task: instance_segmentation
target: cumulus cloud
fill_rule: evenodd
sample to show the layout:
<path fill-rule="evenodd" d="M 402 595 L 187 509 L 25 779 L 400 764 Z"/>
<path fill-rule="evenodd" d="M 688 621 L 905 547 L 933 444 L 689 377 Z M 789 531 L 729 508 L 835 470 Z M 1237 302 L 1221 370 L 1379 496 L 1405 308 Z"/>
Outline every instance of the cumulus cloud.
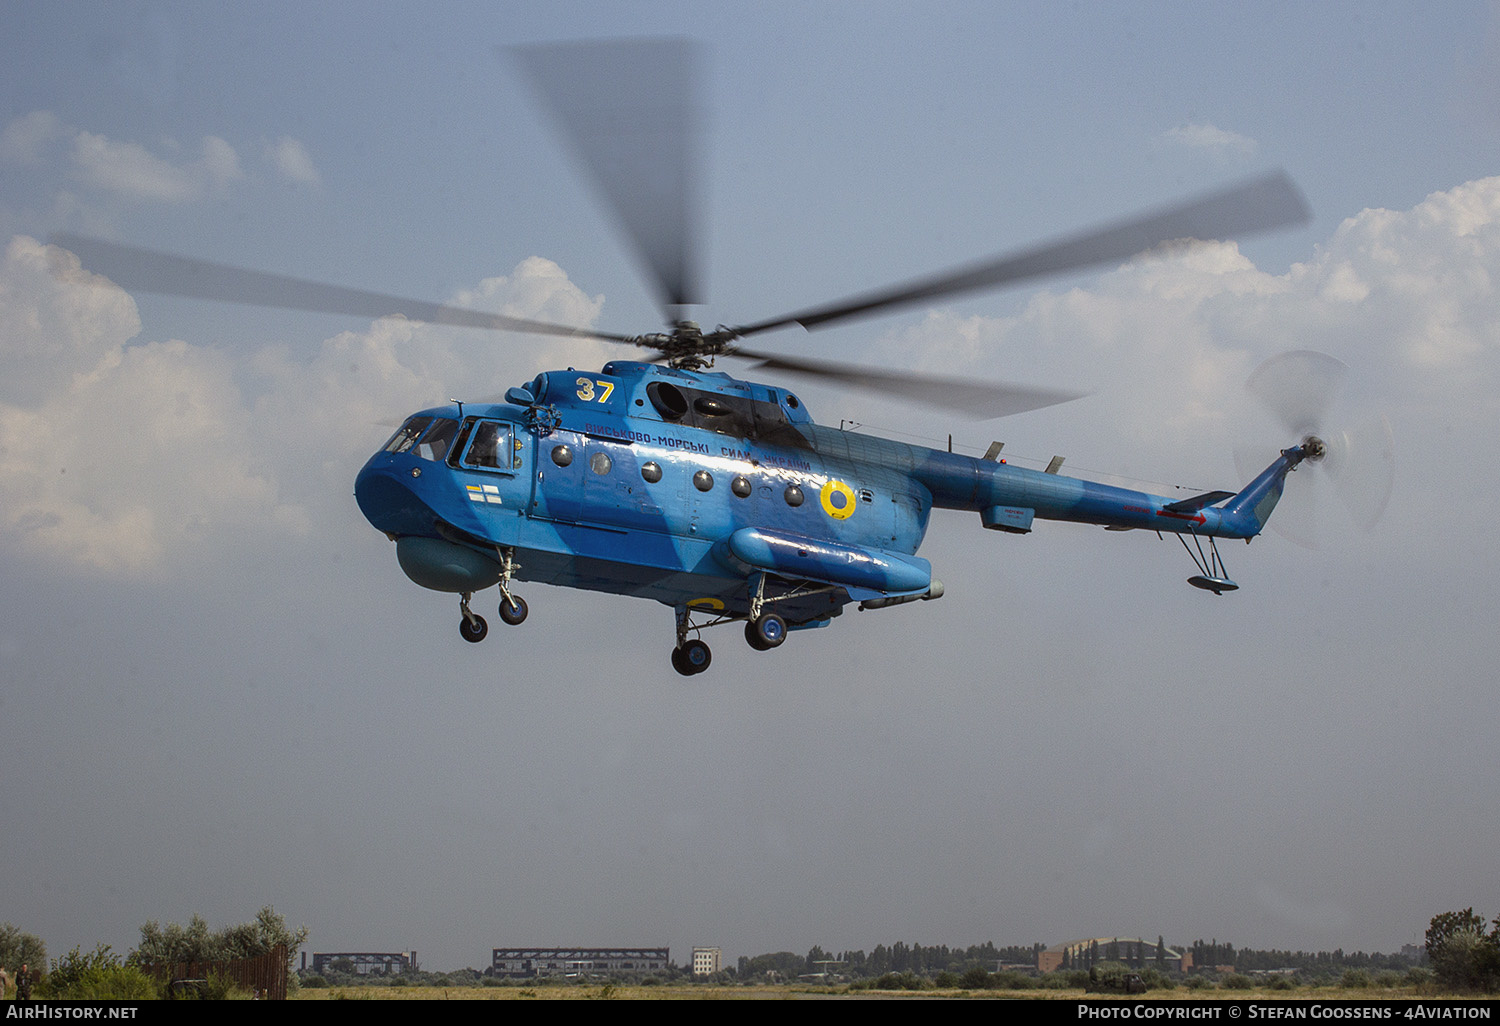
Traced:
<path fill-rule="evenodd" d="M 899 350 L 929 353 L 924 370 L 969 369 L 979 376 L 1097 390 L 1084 400 L 1004 425 L 1002 438 L 1035 433 L 1041 424 L 1048 444 L 1143 482 L 1170 480 L 1217 488 L 1242 485 L 1228 456 L 1248 438 L 1275 448 L 1292 442 L 1244 393 L 1243 382 L 1264 359 L 1286 350 L 1311 349 L 1327 352 L 1351 366 L 1358 399 L 1387 412 L 1396 430 L 1398 461 L 1397 491 L 1387 521 L 1396 513 L 1402 496 L 1422 493 L 1414 475 L 1431 476 L 1432 491 L 1483 489 L 1471 469 L 1486 458 L 1472 450 L 1471 439 L 1494 437 L 1500 408 L 1500 320 L 1494 286 L 1500 279 L 1500 179 L 1492 177 L 1433 194 L 1409 211 L 1365 210 L 1347 220 L 1310 258 L 1277 276 L 1258 269 L 1231 243 L 1199 244 L 1161 258 L 1130 261 L 1084 288 L 1037 292 L 1017 315 L 1001 319 L 935 313 L 900 336 Z M 1422 451 L 1420 468 L 1399 454 Z"/>
<path fill-rule="evenodd" d="M 0 443 L 5 451 L 0 473 L 4 525 L 26 548 L 55 560 L 107 572 L 145 570 L 159 562 L 170 543 L 193 549 L 194 542 L 269 520 L 286 521 L 294 511 L 279 509 L 274 481 L 254 465 L 256 454 L 245 447 L 247 426 L 227 358 L 177 341 L 125 347 L 108 354 L 91 373 L 76 378 L 67 391 L 32 409 L 0 406 Z"/>
<path fill-rule="evenodd" d="M 255 463 L 254 451 L 246 445 L 247 423 L 228 357 L 184 342 L 130 344 L 140 325 L 131 298 L 105 280 L 81 270 L 74 255 L 20 236 L 12 241 L 0 270 L 0 363 L 7 371 L 0 409 L 0 526 L 23 549 L 46 558 L 105 571 L 141 570 L 159 561 L 170 538 L 181 540 L 226 523 L 241 524 L 279 516 L 273 482 Z"/>
<path fill-rule="evenodd" d="M 202 141 L 199 157 L 189 161 L 175 163 L 151 153 L 139 144 L 113 141 L 101 135 L 79 130 L 74 137 L 71 156 L 75 175 L 88 186 L 133 199 L 177 203 L 197 200 L 212 190 L 243 177 L 238 156 L 232 147 L 222 139 L 210 136 Z"/>
<path fill-rule="evenodd" d="M 518 264 L 511 275 L 483 279 L 476 289 L 459 291 L 454 298 L 455 305 L 470 307 L 514 317 L 550 322 L 565 326 L 592 326 L 604 304 L 602 296 L 588 297 L 568 280 L 566 273 L 555 262 L 539 257 L 531 257 Z"/>
<path fill-rule="evenodd" d="M 8 244 L 0 270 L 0 401 L 29 406 L 64 391 L 75 376 L 87 372 L 140 331 L 140 323 L 134 302 L 123 291 L 109 287 L 107 281 L 82 269 L 75 255 L 26 237 L 16 237 Z"/>
<path fill-rule="evenodd" d="M 50 145 L 67 137 L 68 131 L 50 111 L 36 111 L 15 120 L 0 135 L 0 159 L 10 163 L 39 163 Z"/>
<path fill-rule="evenodd" d="M 1175 127 L 1163 133 L 1163 139 L 1168 143 L 1210 153 L 1219 156 L 1245 157 L 1254 154 L 1259 146 L 1255 140 L 1240 134 L 1219 128 L 1212 123 L 1189 123 Z"/>
<path fill-rule="evenodd" d="M 266 147 L 266 157 L 278 174 L 293 183 L 306 185 L 317 186 L 321 184 L 321 176 L 304 144 L 297 140 L 288 136 L 283 136 Z"/>
<path fill-rule="evenodd" d="M 61 174 L 90 189 L 136 201 L 180 204 L 195 202 L 217 194 L 247 177 L 238 150 L 229 142 L 219 136 L 208 135 L 189 148 L 168 140 L 157 152 L 137 142 L 119 140 L 63 123 L 51 111 L 35 111 L 11 122 L 0 136 L 0 161 L 14 165 L 57 166 Z M 266 164 L 274 174 L 296 184 L 318 185 L 322 179 L 305 145 L 290 136 L 283 136 L 263 149 Z"/>
<path fill-rule="evenodd" d="M 354 473 L 392 430 L 382 423 L 455 395 L 477 398 L 475 382 L 513 384 L 530 376 L 497 356 L 493 338 L 479 346 L 456 331 L 390 318 L 326 339 L 309 358 L 278 345 L 235 354 L 179 340 L 142 342 L 135 302 L 118 287 L 81 267 L 72 253 L 17 236 L 0 267 L 0 519 L 2 543 L 59 566 L 122 574 L 151 573 L 209 558 L 227 547 L 360 527 L 348 497 Z M 550 261 L 532 260 L 454 300 L 480 299 L 493 308 L 587 325 L 600 310 Z M 588 343 L 539 346 L 543 361 L 598 362 Z"/>

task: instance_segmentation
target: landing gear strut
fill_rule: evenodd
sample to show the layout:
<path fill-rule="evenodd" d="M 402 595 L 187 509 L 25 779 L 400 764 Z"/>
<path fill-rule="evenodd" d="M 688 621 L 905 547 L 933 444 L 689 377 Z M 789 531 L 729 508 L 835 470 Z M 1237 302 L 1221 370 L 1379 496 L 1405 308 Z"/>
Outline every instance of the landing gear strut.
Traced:
<path fill-rule="evenodd" d="M 716 599 L 698 599 L 701 608 L 685 605 L 676 607 L 676 643 L 671 656 L 673 668 L 687 677 L 707 670 L 711 657 L 707 645 L 697 639 L 689 641 L 689 636 L 709 627 L 733 623 L 743 623 L 745 640 L 756 651 L 768 651 L 781 647 L 791 629 L 785 618 L 767 609 L 772 603 L 801 598 L 833 590 L 832 586 L 816 586 L 807 583 L 776 581 L 772 585 L 779 593 L 767 596 L 767 575 L 755 573 L 748 582 L 748 610 L 743 613 L 726 610 L 724 602 Z M 695 611 L 704 619 L 695 623 L 692 618 Z"/>
<path fill-rule="evenodd" d="M 501 577 L 498 583 L 502 598 L 499 608 L 500 617 L 507 625 L 516 626 L 525 621 L 529 611 L 526 602 L 518 596 L 513 595 L 508 586 L 519 565 L 514 560 L 514 548 L 497 548 L 501 560 Z"/>
<path fill-rule="evenodd" d="M 529 612 L 528 606 L 522 598 L 511 593 L 509 584 L 520 565 L 514 561 L 514 548 L 496 548 L 501 564 L 501 576 L 498 583 L 502 598 L 498 610 L 501 621 L 513 627 L 525 621 Z M 468 642 L 477 643 L 483 640 L 488 632 L 488 626 L 484 618 L 473 612 L 470 607 L 473 592 L 464 592 L 460 598 L 461 618 L 459 627 L 461 636 Z"/>
<path fill-rule="evenodd" d="M 461 617 L 459 628 L 461 636 L 468 642 L 477 643 L 483 640 L 487 634 L 488 626 L 484 618 L 472 612 L 469 605 L 472 593 L 466 592 L 461 595 Z"/>
<path fill-rule="evenodd" d="M 674 669 L 683 676 L 691 676 L 705 671 L 712 662 L 712 654 L 707 644 L 700 639 L 687 640 L 687 635 L 693 628 L 688 607 L 683 606 L 676 608 L 676 645 L 672 651 L 670 660 Z"/>
<path fill-rule="evenodd" d="M 1187 579 L 1192 586 L 1220 595 L 1224 592 L 1238 590 L 1238 585 L 1228 577 L 1213 536 L 1208 536 L 1208 552 L 1204 551 L 1201 538 L 1195 534 L 1194 541 L 1196 552 L 1188 544 L 1185 538 L 1179 533 L 1179 540 L 1201 572 Z"/>
<path fill-rule="evenodd" d="M 776 614 L 763 611 L 768 601 L 765 597 L 765 574 L 754 574 L 754 588 L 750 596 L 750 607 L 744 635 L 751 647 L 759 651 L 768 651 L 781 645 L 786 640 L 787 626 L 784 620 Z"/>

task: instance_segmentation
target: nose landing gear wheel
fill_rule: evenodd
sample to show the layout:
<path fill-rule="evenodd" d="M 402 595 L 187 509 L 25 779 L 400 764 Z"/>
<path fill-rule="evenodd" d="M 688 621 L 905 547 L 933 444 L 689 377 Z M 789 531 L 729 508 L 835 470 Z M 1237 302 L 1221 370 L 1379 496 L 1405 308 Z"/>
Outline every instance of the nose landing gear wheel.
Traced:
<path fill-rule="evenodd" d="M 473 619 L 466 617 L 461 619 L 459 627 L 460 633 L 464 640 L 473 643 L 478 643 L 486 637 L 488 629 L 486 621 L 480 616 L 471 614 Z"/>
<path fill-rule="evenodd" d="M 787 628 L 784 620 L 777 615 L 768 613 L 746 623 L 745 632 L 747 641 L 755 650 L 766 651 L 779 647 L 786 638 Z"/>
<path fill-rule="evenodd" d="M 525 600 L 517 596 L 506 596 L 499 605 L 499 617 L 508 625 L 515 626 L 521 624 L 527 617 L 529 610 Z"/>
<path fill-rule="evenodd" d="M 673 650 L 671 656 L 672 667 L 681 675 L 690 676 L 703 672 L 709 667 L 712 658 L 710 649 L 703 641 L 694 639 Z"/>

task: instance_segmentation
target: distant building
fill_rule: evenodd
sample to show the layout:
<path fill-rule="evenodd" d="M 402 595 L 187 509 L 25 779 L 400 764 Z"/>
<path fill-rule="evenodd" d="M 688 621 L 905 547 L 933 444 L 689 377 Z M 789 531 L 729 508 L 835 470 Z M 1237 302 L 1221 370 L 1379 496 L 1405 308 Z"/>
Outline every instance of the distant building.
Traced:
<path fill-rule="evenodd" d="M 312 957 L 313 971 L 321 976 L 326 970 L 349 971 L 362 975 L 379 974 L 389 975 L 403 973 L 414 967 L 415 952 L 382 953 L 376 952 L 336 952 L 332 953 L 314 953 Z M 349 967 L 337 965 L 340 961 L 348 961 Z"/>
<path fill-rule="evenodd" d="M 696 976 L 703 976 L 712 975 L 721 971 L 722 967 L 722 953 L 719 947 L 694 947 L 692 957 L 692 973 Z"/>
<path fill-rule="evenodd" d="M 492 949 L 492 974 L 497 977 L 527 978 L 542 976 L 569 976 L 607 974 L 635 974 L 664 970 L 670 966 L 669 947 L 655 948 L 534 948 Z"/>
<path fill-rule="evenodd" d="M 1083 968 L 1085 958 L 1090 950 L 1096 950 L 1101 961 L 1107 958 L 1112 945 L 1119 954 L 1119 961 L 1134 964 L 1135 954 L 1139 950 L 1142 967 L 1156 968 L 1156 944 L 1139 938 L 1104 937 L 1071 941 L 1048 948 L 1037 955 L 1037 969 L 1044 974 L 1064 967 L 1065 961 L 1070 968 Z M 1191 952 L 1165 948 L 1163 966 L 1167 970 L 1185 972 L 1193 967 Z"/>

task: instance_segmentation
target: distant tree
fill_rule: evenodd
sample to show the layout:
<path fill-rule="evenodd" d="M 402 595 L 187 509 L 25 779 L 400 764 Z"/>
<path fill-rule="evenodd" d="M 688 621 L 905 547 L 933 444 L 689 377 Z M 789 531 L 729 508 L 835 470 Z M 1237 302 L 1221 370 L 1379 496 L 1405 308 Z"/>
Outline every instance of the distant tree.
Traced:
<path fill-rule="evenodd" d="M 140 943 L 132 954 L 133 961 L 152 964 L 221 960 L 221 955 L 217 940 L 204 918 L 194 914 L 186 927 L 176 923 L 168 923 L 164 929 L 154 919 L 142 925 Z"/>
<path fill-rule="evenodd" d="M 153 999 L 159 995 L 156 983 L 136 966 L 124 964 L 108 945 L 99 945 L 93 952 L 85 954 L 76 946 L 67 955 L 53 961 L 49 971 L 35 992 L 36 997 L 69 1000 L 130 1000 Z"/>
<path fill-rule="evenodd" d="M 1126 993 L 1128 989 L 1129 967 L 1118 961 L 1106 959 L 1090 969 L 1086 990 L 1091 993 Z"/>
<path fill-rule="evenodd" d="M 279 944 L 286 945 L 287 968 L 290 973 L 296 951 L 306 942 L 308 928 L 289 929 L 284 918 L 270 906 L 264 906 L 251 922 L 228 926 L 216 931 L 211 930 L 201 916 L 194 914 L 186 927 L 170 922 L 164 929 L 155 921 L 149 921 L 141 927 L 141 941 L 129 958 L 136 965 L 199 961 L 226 961 L 250 958 L 270 953 Z"/>
<path fill-rule="evenodd" d="M 1159 934 L 1155 955 L 1155 968 L 1159 971 L 1165 971 L 1167 954 L 1163 936 Z"/>
<path fill-rule="evenodd" d="M 1345 989 L 1368 989 L 1372 983 L 1372 979 L 1368 971 L 1359 968 L 1345 970 L 1339 981 L 1339 986 Z"/>
<path fill-rule="evenodd" d="M 988 989 L 991 985 L 990 973 L 981 967 L 975 966 L 964 973 L 961 978 L 961 985 L 966 989 Z"/>
<path fill-rule="evenodd" d="M 783 951 L 739 959 L 739 975 L 742 979 L 772 973 L 782 979 L 794 979 L 805 970 L 806 961 L 803 957 L 791 952 Z"/>
<path fill-rule="evenodd" d="M 1433 917 L 1425 935 L 1427 952 L 1430 958 L 1447 940 L 1460 933 L 1483 933 L 1485 924 L 1483 918 L 1473 912 L 1472 906 L 1460 912 L 1447 912 Z"/>
<path fill-rule="evenodd" d="M 39 970 L 45 967 L 47 954 L 45 945 L 41 939 L 6 922 L 0 925 L 0 964 L 12 978 L 24 962 L 33 970 Z"/>
<path fill-rule="evenodd" d="M 1441 983 L 1457 989 L 1490 991 L 1500 987 L 1500 918 L 1496 919 L 1493 929 L 1487 935 L 1484 931 L 1485 921 L 1469 907 L 1461 912 L 1447 912 L 1433 918 L 1426 933 L 1426 947 L 1431 969 Z"/>

